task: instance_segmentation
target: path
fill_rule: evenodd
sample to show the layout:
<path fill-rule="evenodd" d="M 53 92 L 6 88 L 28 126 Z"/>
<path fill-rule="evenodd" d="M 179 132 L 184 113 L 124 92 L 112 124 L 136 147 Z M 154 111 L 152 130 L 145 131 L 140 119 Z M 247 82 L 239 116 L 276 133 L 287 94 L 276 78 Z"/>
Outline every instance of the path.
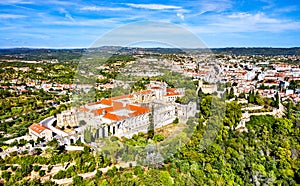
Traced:
<path fill-rule="evenodd" d="M 130 162 L 124 163 L 126 162 L 122 162 L 120 163 L 115 165 L 109 166 L 111 167 L 100 168 L 99 170 L 103 172 L 104 173 L 105 173 L 114 166 L 116 166 L 116 168 L 120 168 L 121 167 L 126 168 L 130 166 L 130 163 L 132 163 L 132 166 L 135 166 L 136 164 L 135 162 Z M 56 180 L 58 179 L 52 179 L 52 182 L 53 180 L 56 184 L 63 185 L 67 185 L 72 183 L 73 179 L 74 178 L 64 178 L 66 179 L 62 179 Z M 95 176 L 97 171 L 96 170 L 92 172 L 77 174 L 82 177 L 84 178 L 82 179 L 86 179 L 91 178 Z"/>
<path fill-rule="evenodd" d="M 63 131 L 56 128 L 52 126 L 53 124 L 57 119 L 53 116 L 52 116 L 50 117 L 49 117 L 45 119 L 40 122 L 41 124 L 47 127 L 53 132 L 60 136 L 65 137 L 69 135 Z"/>
<path fill-rule="evenodd" d="M 249 113 L 247 112 L 242 114 L 241 120 L 237 127 L 235 128 L 236 130 L 245 131 L 247 132 L 248 130 L 246 127 L 246 122 L 250 121 L 250 117 L 252 116 L 267 115 L 271 115 L 279 117 L 283 117 L 284 115 L 285 109 L 284 107 L 280 102 L 278 110 L 277 108 L 273 109 L 273 111 L 271 112 L 265 112 L 253 113 Z"/>

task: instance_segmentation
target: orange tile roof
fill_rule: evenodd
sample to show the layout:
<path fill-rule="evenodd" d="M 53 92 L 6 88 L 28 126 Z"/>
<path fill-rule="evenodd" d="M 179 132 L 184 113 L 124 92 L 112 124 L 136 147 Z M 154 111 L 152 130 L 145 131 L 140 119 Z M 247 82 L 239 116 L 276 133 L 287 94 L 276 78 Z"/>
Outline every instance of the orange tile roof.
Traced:
<path fill-rule="evenodd" d="M 132 95 L 123 95 L 121 96 L 117 96 L 111 98 L 114 100 L 123 99 L 128 98 L 132 98 Z"/>
<path fill-rule="evenodd" d="M 143 114 L 144 114 L 150 111 L 150 109 L 148 108 L 146 108 L 134 105 L 128 104 L 127 103 L 126 107 L 117 108 L 109 107 L 112 109 L 107 112 L 103 117 L 108 119 L 116 121 L 123 120 L 127 118 L 129 118 L 126 116 L 122 116 L 115 114 L 110 113 L 111 111 L 118 110 L 124 108 L 135 112 L 129 114 L 129 117 L 133 117 L 136 116 Z M 102 114 L 102 111 L 101 112 Z"/>
<path fill-rule="evenodd" d="M 150 90 L 143 90 L 141 91 L 135 92 L 135 94 L 148 94 L 154 91 Z"/>
<path fill-rule="evenodd" d="M 167 94 L 164 96 L 174 96 L 181 95 L 177 92 L 175 91 L 178 89 L 174 88 L 167 88 Z"/>
<path fill-rule="evenodd" d="M 110 113 L 106 113 L 103 117 L 108 119 L 117 121 L 121 120 L 126 119 L 126 116 L 119 116 L 115 114 Z"/>
<path fill-rule="evenodd" d="M 111 105 L 112 103 L 112 99 L 110 98 L 106 98 L 108 99 L 104 99 L 99 102 L 102 104 Z"/>
<path fill-rule="evenodd" d="M 167 96 L 176 96 L 181 94 L 175 92 L 173 93 L 169 93 L 165 95 Z"/>
<path fill-rule="evenodd" d="M 151 89 L 163 89 L 160 87 L 151 87 Z"/>
<path fill-rule="evenodd" d="M 115 110 L 119 110 L 119 109 L 123 108 L 123 103 L 115 101 L 114 100 L 112 104 L 113 106 L 114 111 Z"/>
<path fill-rule="evenodd" d="M 176 90 L 176 88 L 167 88 L 167 92 L 175 92 Z"/>
<path fill-rule="evenodd" d="M 144 114 L 150 111 L 145 112 L 147 111 L 136 111 L 134 112 L 129 114 L 130 117 L 133 117 Z"/>
<path fill-rule="evenodd" d="M 130 110 L 135 110 L 141 112 L 149 112 L 150 110 L 151 109 L 147 108 L 135 105 L 127 104 L 126 107 L 127 108 Z"/>
<path fill-rule="evenodd" d="M 121 96 L 117 96 L 110 98 L 103 99 L 99 101 L 87 104 L 89 105 L 102 104 L 108 105 L 112 105 L 114 99 L 115 100 L 116 100 L 128 98 L 132 98 L 132 95 L 123 95 Z"/>
<path fill-rule="evenodd" d="M 39 134 L 45 130 L 47 129 L 50 130 L 50 129 L 42 125 L 37 123 L 33 123 L 29 128 L 33 131 Z"/>
<path fill-rule="evenodd" d="M 91 111 L 96 114 L 101 115 L 103 114 L 103 111 L 110 112 L 114 110 L 113 106 L 110 107 L 102 108 L 95 110 Z"/>
<path fill-rule="evenodd" d="M 80 112 L 85 112 L 89 111 L 89 109 L 85 107 L 80 107 L 76 109 Z"/>
<path fill-rule="evenodd" d="M 244 71 L 239 73 L 243 74 L 241 75 L 244 75 L 248 73 Z"/>

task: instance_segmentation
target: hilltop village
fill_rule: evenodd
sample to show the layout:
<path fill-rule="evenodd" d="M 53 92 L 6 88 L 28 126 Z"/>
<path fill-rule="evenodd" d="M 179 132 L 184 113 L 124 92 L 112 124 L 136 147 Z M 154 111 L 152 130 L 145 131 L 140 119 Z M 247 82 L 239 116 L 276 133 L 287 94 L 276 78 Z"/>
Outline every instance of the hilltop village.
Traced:
<path fill-rule="evenodd" d="M 153 58 L 138 58 L 139 63 L 143 63 L 148 65 L 152 63 L 159 63 L 168 64 L 173 72 L 181 73 L 185 76 L 190 77 L 193 82 L 197 82 L 198 88 L 205 93 L 213 94 L 215 92 L 219 92 L 224 93 L 224 90 L 228 92 L 232 91 L 231 100 L 240 100 L 240 102 L 249 104 L 249 95 L 253 92 L 259 96 L 255 105 L 250 108 L 250 112 L 271 111 L 269 106 L 263 107 L 264 100 L 259 98 L 274 98 L 278 95 L 281 101 L 291 100 L 295 103 L 299 101 L 300 91 L 297 87 L 297 81 L 300 80 L 300 66 L 287 63 L 276 63 L 276 61 L 289 60 L 298 58 L 289 56 L 264 57 L 234 56 L 225 56 L 208 60 L 202 56 L 178 55 Z M 55 131 L 52 130 L 53 134 L 57 134 L 57 139 L 60 139 L 62 144 L 66 142 L 69 144 L 79 139 L 83 142 L 85 138 L 83 130 L 98 125 L 97 132 L 92 138 L 99 137 L 105 137 L 110 135 L 130 137 L 135 134 L 149 130 L 150 122 L 149 114 L 151 110 L 150 102 L 155 101 L 164 105 L 160 107 L 160 111 L 156 110 L 154 116 L 154 127 L 158 128 L 171 123 L 176 117 L 182 121 L 186 121 L 189 116 L 194 116 L 196 112 L 196 106 L 191 104 L 185 107 L 175 102 L 177 98 L 184 96 L 184 89 L 168 88 L 166 82 L 156 82 L 152 81 L 147 85 L 145 90 L 135 92 L 131 94 L 107 99 L 102 99 L 97 102 L 89 103 L 80 107 L 64 111 L 56 116 L 57 122 Z M 49 136 L 43 133 L 38 126 L 35 131 L 36 123 L 29 127 L 30 134 L 35 138 L 44 137 L 48 139 L 52 139 L 52 135 Z M 152 77 L 161 74 L 154 69 L 144 68 L 151 70 L 144 73 L 144 77 Z M 114 88 L 114 80 L 110 79 L 106 87 Z M 138 68 L 131 68 L 131 75 L 139 71 Z M 44 131 L 48 131 L 47 125 L 40 124 Z M 97 89 L 108 89 L 99 84 Z M 221 84 L 226 84 L 226 89 L 221 90 Z M 78 85 L 86 88 L 90 85 Z M 105 65 L 100 68 L 108 70 Z M 80 123 L 88 124 L 81 127 Z M 58 134 L 59 129 L 64 129 Z M 57 89 L 56 84 L 52 88 Z"/>

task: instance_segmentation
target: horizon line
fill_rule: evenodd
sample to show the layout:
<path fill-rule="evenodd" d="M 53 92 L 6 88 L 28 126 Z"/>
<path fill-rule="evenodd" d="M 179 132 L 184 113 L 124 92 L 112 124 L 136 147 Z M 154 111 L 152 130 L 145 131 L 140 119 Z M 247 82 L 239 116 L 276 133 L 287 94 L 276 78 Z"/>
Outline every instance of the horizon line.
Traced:
<path fill-rule="evenodd" d="M 144 47 L 140 46 L 136 47 L 118 46 L 110 45 L 112 46 L 107 45 L 109 46 L 90 47 L 40 47 L 28 46 L 20 47 L 22 46 L 10 47 L 0 47 L 0 50 L 15 49 L 48 49 L 55 50 L 53 49 L 61 50 L 65 50 L 82 49 L 86 49 L 110 47 L 129 48 L 133 48 L 138 49 L 136 48 L 143 49 L 187 49 L 191 50 L 206 49 L 217 49 L 236 48 L 249 48 L 247 49 L 256 48 L 260 48 L 279 49 L 287 49 L 300 48 L 300 44 L 299 46 L 290 46 L 286 47 L 282 46 L 232 46 L 216 47 L 198 48 L 190 48 L 184 47 L 186 48 L 167 47 Z"/>

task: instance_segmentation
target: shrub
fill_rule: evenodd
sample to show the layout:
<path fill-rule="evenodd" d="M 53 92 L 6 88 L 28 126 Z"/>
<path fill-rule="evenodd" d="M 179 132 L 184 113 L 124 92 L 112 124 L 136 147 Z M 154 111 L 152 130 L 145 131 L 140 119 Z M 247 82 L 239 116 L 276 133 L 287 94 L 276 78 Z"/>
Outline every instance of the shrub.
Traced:
<path fill-rule="evenodd" d="M 19 167 L 16 166 L 11 166 L 11 170 L 14 171 Z"/>
<path fill-rule="evenodd" d="M 34 165 L 33 168 L 34 171 L 37 172 L 41 169 L 41 167 L 37 165 Z"/>
<path fill-rule="evenodd" d="M 138 135 L 134 134 L 132 137 L 132 139 L 137 140 L 138 139 Z"/>
<path fill-rule="evenodd" d="M 179 123 L 179 119 L 177 118 L 175 118 L 173 122 L 174 124 L 178 124 Z"/>
<path fill-rule="evenodd" d="M 97 171 L 95 177 L 97 179 L 101 178 L 102 174 L 103 174 L 102 171 L 98 170 Z"/>
<path fill-rule="evenodd" d="M 66 177 L 66 172 L 62 170 L 61 169 L 58 173 L 53 176 L 53 179 L 62 179 Z"/>
<path fill-rule="evenodd" d="M 115 136 L 112 136 L 110 139 L 112 142 L 120 140 L 119 139 L 119 138 Z"/>
<path fill-rule="evenodd" d="M 153 139 L 155 140 L 153 141 L 159 142 L 164 140 L 164 136 L 161 134 L 155 134 Z"/>
<path fill-rule="evenodd" d="M 39 170 L 39 176 L 42 177 L 46 175 L 45 170 Z"/>
<path fill-rule="evenodd" d="M 138 136 L 141 137 L 143 137 L 145 134 L 142 132 L 138 132 Z"/>
<path fill-rule="evenodd" d="M 47 172 L 50 172 L 52 170 L 53 166 L 51 165 L 49 165 L 48 168 Z"/>
<path fill-rule="evenodd" d="M 83 178 L 80 176 L 77 175 L 73 177 L 73 182 L 75 185 L 79 185 L 83 183 Z"/>
<path fill-rule="evenodd" d="M 1 170 L 6 170 L 8 167 L 4 164 L 3 164 L 0 166 Z"/>
<path fill-rule="evenodd" d="M 134 174 L 137 175 L 141 176 L 144 172 L 144 171 L 140 166 L 136 166 L 134 169 Z"/>
<path fill-rule="evenodd" d="M 2 178 L 6 181 L 8 181 L 10 179 L 11 175 L 11 173 L 6 171 L 3 171 L 1 175 Z"/>

